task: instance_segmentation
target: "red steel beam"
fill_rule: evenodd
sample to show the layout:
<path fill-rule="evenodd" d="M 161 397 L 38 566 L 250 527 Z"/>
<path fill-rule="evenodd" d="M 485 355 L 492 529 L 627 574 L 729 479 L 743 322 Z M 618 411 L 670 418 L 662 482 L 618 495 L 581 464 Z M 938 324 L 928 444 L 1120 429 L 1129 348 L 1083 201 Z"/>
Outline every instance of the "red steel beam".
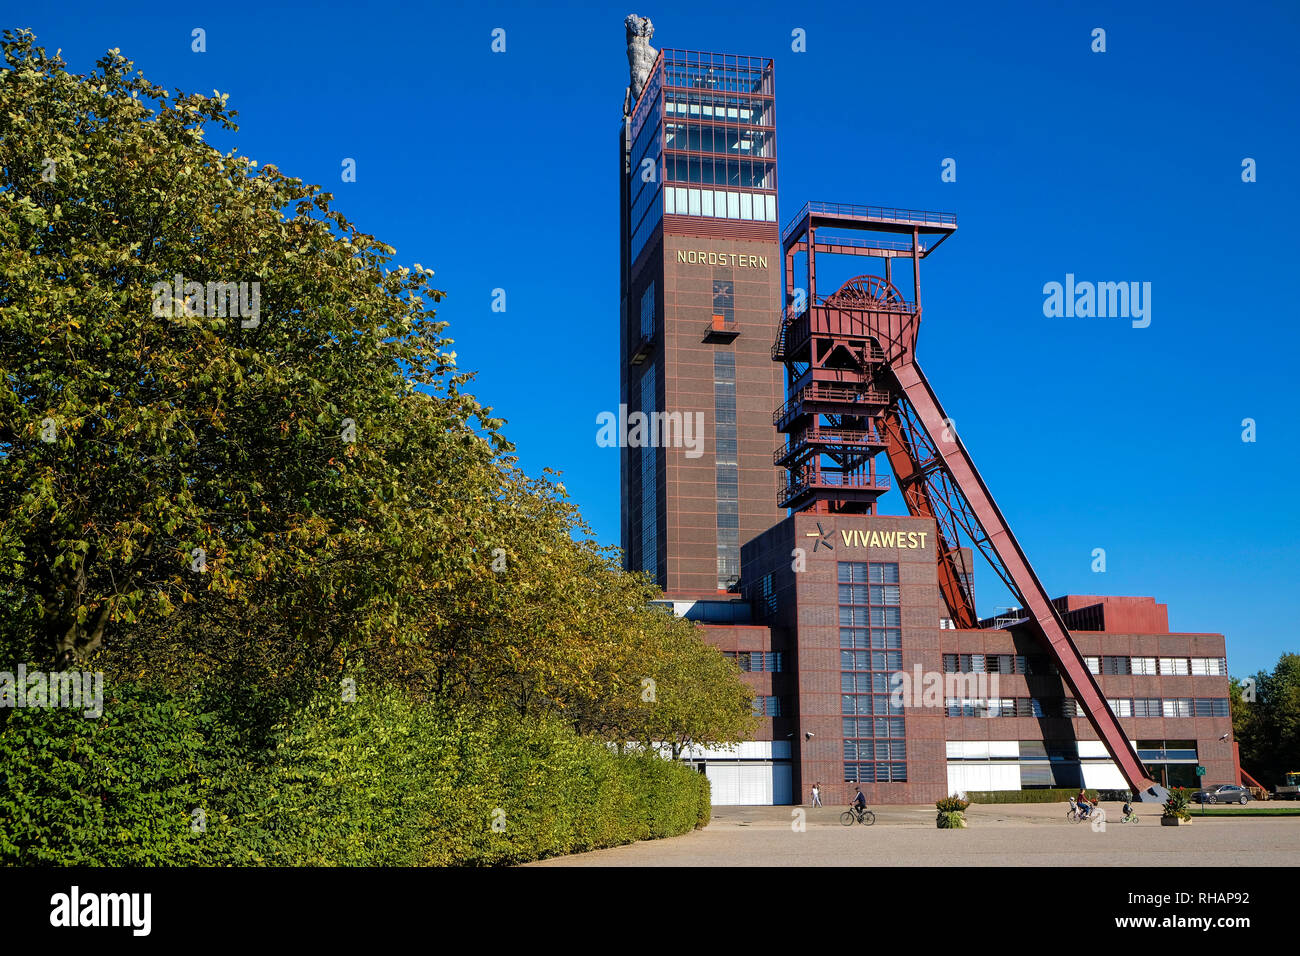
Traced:
<path fill-rule="evenodd" d="M 956 565 L 954 555 L 958 543 L 948 541 L 931 499 L 929 489 L 918 463 L 914 460 L 902 430 L 897 411 L 891 409 L 884 418 L 886 450 L 895 477 L 911 514 L 935 520 L 938 531 L 937 554 L 938 579 L 941 593 L 955 626 L 960 629 L 974 629 L 978 627 L 978 621 L 973 604 L 961 583 L 960 573 Z"/>
<path fill-rule="evenodd" d="M 934 392 L 909 352 L 890 367 L 901 392 L 909 401 L 956 487 L 960 490 L 988 540 L 1020 592 L 1019 597 L 1030 616 L 1030 624 L 1057 664 L 1061 673 L 1100 739 L 1132 788 L 1147 799 L 1163 799 L 1163 789 L 1150 776 L 1111 709 L 1052 602 L 1019 545 L 959 437 L 942 445 L 937 440 L 949 421 Z"/>

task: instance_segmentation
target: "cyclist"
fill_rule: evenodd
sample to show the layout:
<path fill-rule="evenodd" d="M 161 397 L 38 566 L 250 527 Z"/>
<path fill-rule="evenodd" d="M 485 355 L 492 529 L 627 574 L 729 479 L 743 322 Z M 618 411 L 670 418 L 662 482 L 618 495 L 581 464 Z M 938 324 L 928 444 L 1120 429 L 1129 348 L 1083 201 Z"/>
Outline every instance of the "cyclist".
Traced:
<path fill-rule="evenodd" d="M 860 816 L 867 806 L 867 802 L 865 796 L 861 791 L 860 787 L 856 787 L 856 794 L 851 804 L 851 808 Z"/>
<path fill-rule="evenodd" d="M 1078 805 L 1081 818 L 1085 818 L 1094 810 L 1094 805 L 1088 800 L 1086 791 L 1082 786 L 1076 799 Z"/>

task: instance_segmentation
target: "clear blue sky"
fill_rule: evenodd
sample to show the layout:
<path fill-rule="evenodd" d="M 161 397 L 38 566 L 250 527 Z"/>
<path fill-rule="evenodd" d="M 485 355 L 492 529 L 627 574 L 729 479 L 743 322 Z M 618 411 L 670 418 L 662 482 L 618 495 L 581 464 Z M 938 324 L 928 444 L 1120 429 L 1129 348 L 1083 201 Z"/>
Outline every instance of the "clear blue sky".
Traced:
<path fill-rule="evenodd" d="M 596 414 L 617 405 L 618 287 L 616 137 L 627 74 L 622 19 L 630 11 L 653 18 L 657 45 L 775 57 L 781 222 L 809 198 L 955 211 L 961 229 L 926 265 L 919 359 L 1049 592 L 1149 594 L 1168 604 L 1174 630 L 1225 632 L 1233 674 L 1251 673 L 1295 649 L 1300 521 L 1297 488 L 1297 202 L 1299 8 L 1294 3 L 1169 3 L 1138 13 L 1130 3 L 714 4 L 661 0 L 610 5 L 270 3 L 213 6 L 79 2 L 7 9 L 5 27 L 28 26 L 82 73 L 108 48 L 119 47 L 155 82 L 192 91 L 229 93 L 242 131 L 213 141 L 334 191 L 339 210 L 398 250 L 398 261 L 435 268 L 462 366 L 478 370 L 476 392 L 502 415 L 530 473 L 554 466 L 604 542 L 618 543 L 618 451 L 595 446 Z M 1152 325 L 1139 330 L 1120 319 L 1045 319 L 1042 286 L 1070 271 L 1080 279 L 1152 282 Z M 977 581 L 981 614 L 1006 601 L 987 573 Z M 357 159 L 357 183 L 339 182 L 343 157 Z M 1242 158 L 1258 161 L 1258 183 L 1241 182 Z M 943 158 L 957 159 L 957 183 L 939 181 Z M 206 29 L 207 53 L 191 53 L 192 28 Z M 1093 28 L 1107 30 L 1107 53 L 1090 52 Z M 506 53 L 490 52 L 492 29 L 506 29 Z M 1259 440 L 1243 443 L 1241 420 L 1256 419 Z M 490 311 L 496 287 L 507 289 L 507 313 Z M 1106 549 L 1107 572 L 1091 572 L 1091 551 Z M 806 30 L 807 53 L 791 52 L 793 29 Z"/>

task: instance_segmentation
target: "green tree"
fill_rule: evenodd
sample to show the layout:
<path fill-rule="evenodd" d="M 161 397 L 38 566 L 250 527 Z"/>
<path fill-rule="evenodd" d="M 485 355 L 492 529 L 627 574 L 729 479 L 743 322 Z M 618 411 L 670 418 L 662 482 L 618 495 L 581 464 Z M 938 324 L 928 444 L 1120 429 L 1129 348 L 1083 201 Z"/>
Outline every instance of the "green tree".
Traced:
<path fill-rule="evenodd" d="M 1234 735 L 1239 744 L 1242 766 L 1268 788 L 1282 783 L 1285 773 L 1300 770 L 1300 655 L 1287 653 L 1282 655 L 1272 671 L 1260 671 L 1253 676 L 1253 701 L 1243 694 L 1243 682 L 1235 678 L 1231 681 L 1231 694 Z"/>
<path fill-rule="evenodd" d="M 463 383 L 431 306 L 440 298 L 426 269 L 387 268 L 394 250 L 357 230 L 329 206 L 330 194 L 204 142 L 207 127 L 236 128 L 224 95 L 168 95 L 112 50 L 89 76 L 75 76 L 23 31 L 6 34 L 0 85 L 0 471 L 0 592 L 11 609 L 3 639 L 19 654 L 64 661 L 95 652 L 116 629 L 148 633 L 166 621 L 172 638 L 227 660 L 234 649 L 262 641 L 284 653 L 285 667 L 389 635 L 402 578 L 356 572 L 401 555 L 406 513 L 416 506 L 403 483 L 403 444 L 419 430 L 419 450 L 460 481 L 440 502 L 450 512 L 453 498 L 474 498 L 473 475 L 478 473 L 484 501 L 492 475 L 483 466 L 503 445 L 484 409 L 457 390 Z M 232 317 L 227 284 L 247 283 L 240 316 Z M 198 283 L 178 302 L 167 291 L 177 278 Z M 458 560 L 429 544 L 439 573 Z"/>

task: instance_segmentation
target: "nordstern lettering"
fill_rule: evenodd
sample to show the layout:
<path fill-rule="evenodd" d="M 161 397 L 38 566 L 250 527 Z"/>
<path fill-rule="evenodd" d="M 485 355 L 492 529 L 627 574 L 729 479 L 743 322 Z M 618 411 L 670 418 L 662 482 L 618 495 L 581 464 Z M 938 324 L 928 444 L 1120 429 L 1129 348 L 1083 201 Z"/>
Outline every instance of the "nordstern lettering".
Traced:
<path fill-rule="evenodd" d="M 730 253 L 720 253 L 701 250 L 677 250 L 677 261 L 681 263 L 701 264 L 747 268 L 759 268 L 766 269 L 768 265 L 768 257 L 759 255 Z"/>

